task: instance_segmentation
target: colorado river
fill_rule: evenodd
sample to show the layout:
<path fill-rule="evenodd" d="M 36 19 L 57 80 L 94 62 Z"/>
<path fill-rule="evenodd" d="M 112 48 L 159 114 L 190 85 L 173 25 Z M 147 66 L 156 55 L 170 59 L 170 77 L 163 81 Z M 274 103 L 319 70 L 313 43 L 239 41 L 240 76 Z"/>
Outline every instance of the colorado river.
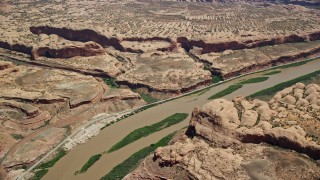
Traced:
<path fill-rule="evenodd" d="M 60 180 L 81 179 L 85 180 L 90 179 L 99 179 L 107 173 L 114 167 L 126 159 L 135 152 L 151 144 L 156 142 L 166 135 L 187 126 L 190 119 L 190 116 L 183 122 L 162 130 L 147 137 L 141 139 L 122 148 L 112 153 L 103 155 L 100 160 L 95 163 L 86 173 L 75 176 L 74 173 L 82 167 L 91 156 L 105 151 L 123 138 L 132 131 L 138 128 L 158 122 L 175 113 L 187 113 L 191 114 L 192 110 L 197 106 L 201 106 L 209 102 L 208 97 L 226 88 L 230 85 L 234 84 L 244 79 L 249 79 L 255 77 L 259 77 L 266 72 L 261 72 L 236 79 L 211 88 L 201 95 L 195 94 L 184 97 L 158 105 L 134 115 L 105 128 L 95 137 L 83 144 L 78 145 L 54 165 L 44 177 L 43 180 Z M 303 75 L 316 71 L 320 69 L 320 58 L 300 66 L 285 69 L 281 69 L 281 73 L 272 75 L 270 75 L 268 80 L 263 82 L 244 85 L 242 88 L 224 97 L 229 100 L 238 95 L 242 95 L 246 96 L 279 83 L 290 80 Z"/>

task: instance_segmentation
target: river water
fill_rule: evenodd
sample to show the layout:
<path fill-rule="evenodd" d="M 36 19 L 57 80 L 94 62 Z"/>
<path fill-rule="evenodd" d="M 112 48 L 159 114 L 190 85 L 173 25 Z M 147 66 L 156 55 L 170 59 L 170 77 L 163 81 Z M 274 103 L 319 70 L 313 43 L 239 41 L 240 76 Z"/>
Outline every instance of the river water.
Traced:
<path fill-rule="evenodd" d="M 165 136 L 175 131 L 187 126 L 190 119 L 190 115 L 193 109 L 197 106 L 201 106 L 210 101 L 207 98 L 231 85 L 244 79 L 248 79 L 260 76 L 266 72 L 261 72 L 236 79 L 211 88 L 202 95 L 194 94 L 161 104 L 120 121 L 104 129 L 95 137 L 83 144 L 78 145 L 54 165 L 44 177 L 43 180 L 64 180 L 81 179 L 85 180 L 92 179 L 99 179 L 110 171 L 114 167 L 126 159 L 135 152 L 149 145 L 158 141 Z M 155 133 L 128 145 L 117 151 L 104 155 L 85 173 L 75 176 L 74 173 L 82 167 L 91 156 L 106 151 L 113 145 L 119 141 L 132 131 L 136 129 L 144 126 L 153 124 L 162 120 L 169 116 L 173 115 L 175 113 L 189 113 L 189 117 L 185 121 Z M 246 96 L 279 83 L 316 71 L 320 69 L 320 58 L 300 66 L 285 69 L 281 69 L 281 73 L 272 75 L 270 77 L 267 81 L 245 85 L 240 89 L 224 97 L 224 98 L 229 100 L 238 95 L 242 95 Z"/>

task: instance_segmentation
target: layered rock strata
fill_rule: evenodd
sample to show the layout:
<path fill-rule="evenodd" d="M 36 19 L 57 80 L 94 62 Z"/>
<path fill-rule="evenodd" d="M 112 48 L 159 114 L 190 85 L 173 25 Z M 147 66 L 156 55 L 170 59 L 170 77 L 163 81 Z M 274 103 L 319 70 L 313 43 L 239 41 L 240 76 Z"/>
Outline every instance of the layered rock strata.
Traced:
<path fill-rule="evenodd" d="M 306 86 L 302 82 L 277 93 L 269 102 L 258 100 L 248 100 L 243 97 L 236 97 L 232 102 L 224 99 L 217 99 L 212 101 L 200 108 L 197 108 L 193 111 L 189 126 L 186 132 L 177 136 L 168 146 L 159 148 L 142 162 L 140 167 L 124 178 L 127 179 L 240 179 L 306 179 L 314 179 L 319 177 L 320 168 L 315 161 L 320 159 L 319 123 L 320 91 L 319 85 L 313 84 Z"/>
<path fill-rule="evenodd" d="M 89 119 L 98 113 L 107 112 L 111 113 L 121 111 L 146 104 L 138 94 L 128 89 L 124 89 L 120 88 L 116 89 L 109 88 L 101 79 L 97 79 L 91 76 L 87 76 L 73 72 L 54 69 L 50 69 L 21 65 L 15 65 L 11 62 L 5 61 L 0 61 L 0 78 L 0 130 L 1 134 L 0 139 L 0 158 L 4 158 L 5 169 L 14 169 L 23 165 L 32 163 L 61 141 L 64 137 L 71 130 L 71 126 L 76 126 Z M 41 139 L 49 132 L 53 132 L 49 139 Z M 37 148 L 37 152 L 31 150 Z M 70 127 L 68 132 L 66 127 Z"/>

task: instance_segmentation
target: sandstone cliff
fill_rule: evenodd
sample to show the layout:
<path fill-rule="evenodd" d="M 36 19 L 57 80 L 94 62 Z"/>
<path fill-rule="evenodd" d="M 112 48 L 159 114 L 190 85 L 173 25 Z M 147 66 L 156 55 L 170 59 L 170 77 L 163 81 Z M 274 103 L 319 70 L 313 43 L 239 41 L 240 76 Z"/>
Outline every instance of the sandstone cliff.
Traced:
<path fill-rule="evenodd" d="M 3 165 L 7 171 L 32 163 L 48 151 L 62 140 L 68 132 L 65 127 L 76 126 L 96 115 L 103 112 L 113 113 L 140 106 L 145 103 L 138 94 L 128 89 L 124 89 L 120 88 L 116 89 L 109 88 L 101 79 L 97 79 L 91 76 L 86 76 L 78 73 L 62 70 L 42 68 L 32 66 L 16 65 L 11 62 L 5 61 L 0 61 L 0 100 L 0 159 L 4 158 Z"/>
<path fill-rule="evenodd" d="M 100 55 L 105 53 L 104 49 L 98 44 L 93 42 L 87 42 L 80 45 L 74 46 L 66 46 L 62 48 L 58 49 L 56 49 L 48 47 L 41 47 L 33 48 L 32 53 L 32 59 L 36 59 L 40 56 L 44 56 L 50 58 L 69 58 L 77 56 L 93 56 Z"/>
<path fill-rule="evenodd" d="M 242 97 L 236 97 L 232 102 L 222 99 L 217 99 L 193 111 L 189 126 L 186 132 L 177 136 L 168 146 L 159 148 L 151 155 L 144 160 L 138 169 L 125 177 L 125 179 L 315 179 L 319 177 L 320 168 L 315 161 L 320 159 L 319 129 L 320 89 L 319 85 L 313 84 L 306 86 L 302 82 L 277 93 L 269 102 L 258 100 L 249 101 Z"/>

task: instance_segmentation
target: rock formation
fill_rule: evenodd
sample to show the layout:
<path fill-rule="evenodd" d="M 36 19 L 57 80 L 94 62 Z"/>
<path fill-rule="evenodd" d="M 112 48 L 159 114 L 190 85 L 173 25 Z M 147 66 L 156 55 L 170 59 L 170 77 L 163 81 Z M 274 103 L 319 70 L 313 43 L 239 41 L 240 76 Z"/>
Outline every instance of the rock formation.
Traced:
<path fill-rule="evenodd" d="M 64 137 L 66 130 L 65 128 L 50 128 L 40 133 L 32 139 L 30 143 L 23 144 L 23 145 L 18 148 L 14 154 L 11 154 L 2 162 L 6 168 L 17 165 L 24 164 L 30 164 L 40 156 L 44 155 L 47 152 L 52 148 L 58 144 Z"/>
<path fill-rule="evenodd" d="M 320 159 L 319 123 L 320 91 L 320 86 L 316 84 L 305 85 L 300 83 L 278 92 L 268 103 L 257 99 L 249 100 L 243 97 L 236 97 L 232 102 L 222 99 L 215 99 L 202 107 L 194 109 L 187 131 L 176 136 L 168 146 L 159 148 L 151 155 L 145 159 L 137 169 L 125 177 L 125 179 L 227 179 L 313 179 L 319 178 L 320 168 L 314 161 Z"/>
<path fill-rule="evenodd" d="M 140 98 L 139 94 L 135 93 L 128 89 L 113 89 L 108 87 L 101 79 L 97 79 L 91 76 L 86 76 L 78 73 L 62 70 L 41 68 L 32 66 L 16 65 L 11 62 L 5 61 L 0 61 L 0 100 L 0 158 L 5 158 L 4 163 L 6 169 L 32 163 L 39 157 L 44 154 L 61 141 L 65 137 L 66 127 L 79 124 L 83 121 L 89 119 L 98 113 L 107 112 L 116 112 L 132 108 L 143 105 L 144 101 Z M 87 111 L 88 112 L 80 117 L 73 117 Z M 92 108 L 96 108 L 94 112 L 90 112 Z M 50 139 L 42 139 L 47 136 Z"/>
<path fill-rule="evenodd" d="M 175 96 L 212 83 L 212 76 L 218 76 L 225 79 L 256 70 L 320 55 L 320 14 L 318 10 L 297 5 L 272 3 L 268 1 L 237 1 L 230 3 L 197 3 L 123 0 L 115 1 L 27 1 L 23 0 L 5 1 L 0 6 L 0 138 L 0 158 L 5 157 L 6 169 L 14 170 L 25 163 L 32 163 L 38 159 L 35 151 L 26 152 L 22 149 L 35 149 L 39 146 L 54 145 L 62 139 L 62 135 L 56 138 L 52 135 L 53 142 L 45 140 L 32 142 L 42 131 L 58 130 L 62 129 L 74 130 L 82 122 L 102 112 L 116 112 L 145 104 L 138 93 L 131 92 L 130 87 L 137 92 L 147 94 L 159 99 Z M 221 120 L 218 130 L 225 132 L 218 135 L 222 142 L 238 142 L 231 149 L 237 152 L 237 147 L 252 146 L 253 150 L 262 147 L 257 143 L 278 145 L 290 144 L 291 149 L 304 153 L 311 157 L 317 157 L 317 148 L 309 140 L 318 136 L 309 126 L 314 123 L 314 106 L 309 106 L 316 103 L 314 90 L 304 88 L 291 91 L 290 96 L 282 97 L 284 102 L 292 104 L 286 108 L 273 109 L 277 104 L 255 107 L 257 102 L 223 102 L 222 104 L 230 108 L 228 116 L 235 115 L 230 124 Z M 187 132 L 202 132 L 196 128 L 201 127 L 195 117 L 203 111 L 199 108 L 199 113 L 195 113 L 193 124 Z M 236 157 L 243 157 L 247 152 L 232 155 L 235 164 L 245 162 Z M 300 126 L 307 134 L 307 141 L 295 135 L 303 131 L 295 126 Z M 121 88 L 112 88 L 103 82 L 107 78 Z M 294 119 L 299 111 L 307 112 L 300 115 L 304 119 L 304 123 Z M 224 148 L 219 146 L 214 147 L 207 143 L 210 139 L 204 142 L 199 145 L 214 148 Z M 39 155 L 43 154 L 51 148 L 41 148 Z M 181 178 L 185 180 L 187 174 L 180 172 Z M 8 173 L 13 177 L 20 170 Z M 248 108 L 240 111 L 241 103 Z M 241 165 L 241 168 L 250 168 L 251 165 Z M 270 128 L 269 124 L 282 127 Z M 194 137 L 202 140 L 199 133 Z M 277 152 L 272 145 L 269 149 Z M 281 120 L 290 116 L 291 120 Z M 305 111 L 297 107 L 306 107 Z"/>
<path fill-rule="evenodd" d="M 69 58 L 77 56 L 93 56 L 100 55 L 105 53 L 104 49 L 98 44 L 93 42 L 86 42 L 88 43 L 84 43 L 78 46 L 67 46 L 60 49 L 52 49 L 49 47 L 39 47 L 33 50 L 32 58 L 36 59 L 40 56 L 45 56 L 49 58 Z"/>
<path fill-rule="evenodd" d="M 179 94 L 189 91 L 198 87 L 206 85 L 211 83 L 211 75 L 209 71 L 204 70 L 203 64 L 196 62 L 191 58 L 185 54 L 181 52 L 158 52 L 152 51 L 147 53 L 143 53 L 137 57 L 131 59 L 131 61 L 135 66 L 117 78 L 119 84 L 128 86 L 134 89 L 140 88 L 145 93 L 151 92 L 152 95 L 161 98 Z M 158 92 L 161 95 L 157 95 Z"/>
<path fill-rule="evenodd" d="M 239 50 L 227 50 L 220 53 L 210 53 L 202 54 L 198 52 L 202 49 L 194 49 L 191 53 L 198 57 L 199 61 L 206 63 L 212 73 L 217 74 L 226 79 L 245 73 L 269 67 L 276 65 L 284 64 L 290 62 L 302 60 L 308 57 L 312 57 L 320 55 L 320 46 L 319 41 L 315 41 L 308 44 L 302 47 L 300 43 L 293 43 L 283 44 L 271 46 L 264 46 L 256 48 L 247 49 Z"/>
<path fill-rule="evenodd" d="M 142 2 L 123 0 L 116 3 L 97 1 L 84 1 L 80 3 L 68 0 L 51 3 L 46 1 L 40 2 L 23 1 L 23 4 L 10 2 L 6 3 L 6 11 L 0 16 L 1 22 L 0 39 L 1 55 L 12 60 L 35 65 L 69 70 L 93 76 L 114 78 L 117 83 L 134 89 L 160 99 L 177 95 L 211 83 L 210 74 L 226 79 L 241 74 L 276 65 L 295 61 L 319 55 L 320 25 L 319 21 L 320 13 L 314 9 L 296 5 L 271 3 L 267 1 L 238 1 L 222 5 L 215 3 L 193 3 L 153 1 Z M 68 5 L 71 11 L 65 11 L 63 1 Z M 23 13 L 27 11 L 36 13 Z M 121 19 L 116 15 L 121 14 Z M 139 17 L 149 17 L 143 19 Z"/>
<path fill-rule="evenodd" d="M 304 6 L 320 6 L 320 2 L 317 0 L 285 0 L 280 0 L 276 2 L 288 4 L 294 4 Z M 244 2 L 248 3 L 265 2 L 275 2 L 272 0 L 244 0 L 246 1 L 240 0 L 225 0 L 224 3 L 235 3 Z M 219 3 L 222 1 L 218 0 L 160 0 L 163 1 L 174 1 L 191 2 L 198 2 L 215 3 Z"/>

